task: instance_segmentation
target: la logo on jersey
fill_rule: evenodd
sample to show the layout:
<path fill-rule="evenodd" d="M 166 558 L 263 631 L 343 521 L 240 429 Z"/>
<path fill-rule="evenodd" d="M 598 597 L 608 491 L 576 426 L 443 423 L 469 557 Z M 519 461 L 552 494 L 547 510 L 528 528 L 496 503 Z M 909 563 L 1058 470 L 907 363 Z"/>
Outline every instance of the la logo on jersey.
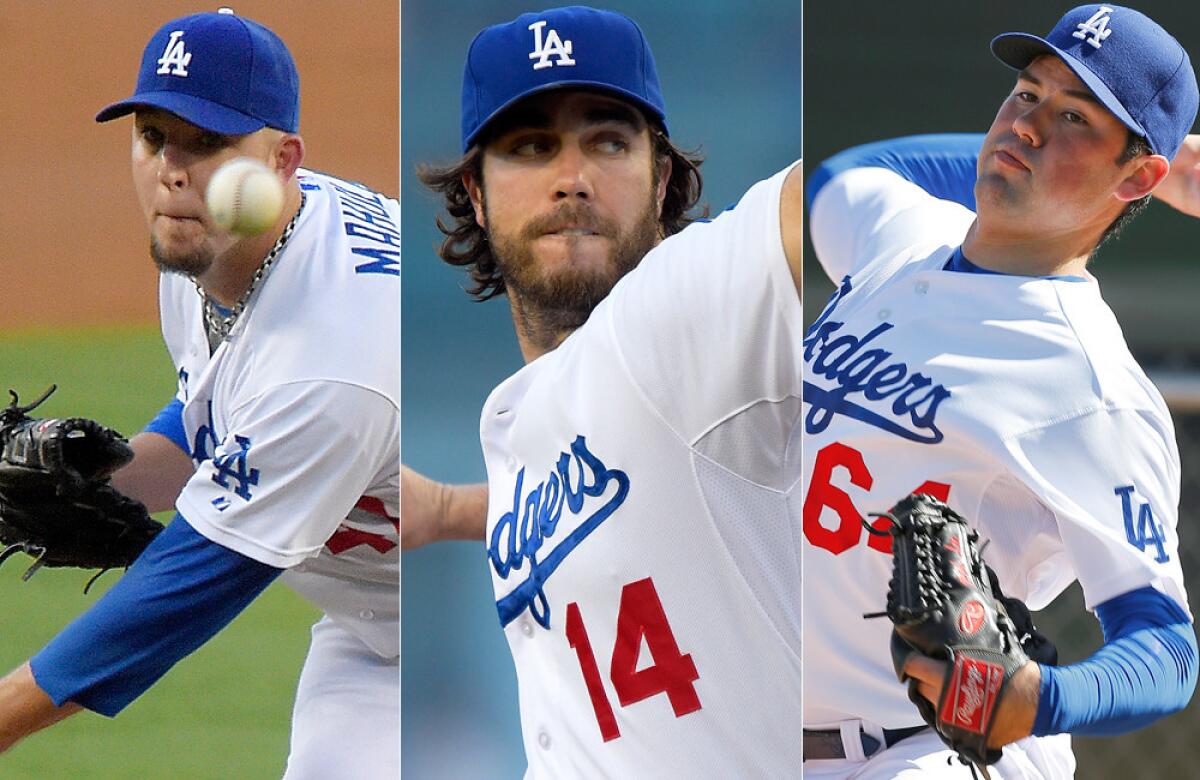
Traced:
<path fill-rule="evenodd" d="M 157 60 L 159 67 L 156 72 L 159 75 L 173 75 L 186 77 L 188 73 L 187 68 L 193 55 L 186 51 L 183 39 L 184 31 L 179 30 L 171 32 L 162 56 Z"/>
<path fill-rule="evenodd" d="M 529 25 L 528 29 L 534 32 L 534 50 L 528 55 L 530 60 L 536 60 L 533 66 L 534 71 L 556 65 L 563 66 L 572 66 L 577 63 L 569 56 L 573 53 L 572 40 L 563 41 L 556 30 L 550 28 L 543 41 L 543 28 L 547 25 L 547 21 L 543 20 Z M 552 56 L 557 56 L 557 60 L 553 62 L 549 61 Z"/>
<path fill-rule="evenodd" d="M 1136 489 L 1134 485 L 1116 486 L 1113 493 L 1120 498 L 1127 541 L 1137 549 L 1144 552 L 1151 546 L 1156 554 L 1154 560 L 1161 564 L 1171 559 L 1165 549 L 1166 537 L 1165 529 L 1155 518 L 1149 502 L 1138 501 L 1136 509 L 1137 517 L 1134 517 L 1135 511 L 1134 500 Z"/>
<path fill-rule="evenodd" d="M 1113 30 L 1108 27 L 1114 9 L 1106 6 L 1102 6 L 1085 22 L 1077 25 L 1077 30 L 1071 35 L 1084 41 L 1097 49 L 1101 48 L 1102 43 L 1112 34 Z"/>
<path fill-rule="evenodd" d="M 212 476 L 213 482 L 227 489 L 231 489 L 234 494 L 248 502 L 252 497 L 250 486 L 259 484 L 260 471 L 256 468 L 247 468 L 246 456 L 251 446 L 251 439 L 235 434 L 235 441 L 240 448 L 236 451 L 215 457 L 212 462 L 215 472 Z M 231 486 L 230 480 L 237 484 Z"/>

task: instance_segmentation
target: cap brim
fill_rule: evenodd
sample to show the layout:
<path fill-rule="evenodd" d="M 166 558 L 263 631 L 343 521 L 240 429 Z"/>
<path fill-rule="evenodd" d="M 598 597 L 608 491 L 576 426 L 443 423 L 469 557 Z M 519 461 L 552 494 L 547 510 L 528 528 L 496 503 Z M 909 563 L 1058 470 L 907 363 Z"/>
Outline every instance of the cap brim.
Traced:
<path fill-rule="evenodd" d="M 188 122 L 206 130 L 224 135 L 241 135 L 255 132 L 266 126 L 262 120 L 213 102 L 189 94 L 167 91 L 139 93 L 104 108 L 96 115 L 95 122 L 106 122 L 145 108 L 161 109 L 176 115 Z"/>
<path fill-rule="evenodd" d="M 607 83 L 584 80 L 563 80 L 539 86 L 528 90 L 512 98 L 493 111 L 481 121 L 473 133 L 465 139 L 463 152 L 465 153 L 498 117 L 516 104 L 531 96 L 555 90 L 566 89 L 585 89 L 611 95 L 634 104 L 659 123 L 665 133 L 667 132 L 665 116 L 660 110 L 633 93 Z"/>
<path fill-rule="evenodd" d="M 1040 37 L 1025 33 L 1006 33 L 991 40 L 991 51 L 1001 62 L 1017 70 L 1025 69 L 1036 57 L 1048 54 L 1058 57 L 1085 85 L 1099 101 L 1103 105 L 1127 127 L 1142 137 L 1148 137 L 1146 130 L 1130 115 L 1106 84 L 1079 60 Z"/>

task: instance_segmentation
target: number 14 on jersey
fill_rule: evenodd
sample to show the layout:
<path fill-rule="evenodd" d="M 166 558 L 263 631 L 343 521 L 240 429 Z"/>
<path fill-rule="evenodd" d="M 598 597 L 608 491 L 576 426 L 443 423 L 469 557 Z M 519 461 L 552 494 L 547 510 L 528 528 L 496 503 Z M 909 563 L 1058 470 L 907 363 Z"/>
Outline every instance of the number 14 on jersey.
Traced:
<path fill-rule="evenodd" d="M 652 580 L 647 578 L 623 586 L 618 610 L 616 639 L 611 658 L 609 677 L 621 706 L 625 707 L 664 692 L 677 718 L 702 708 L 693 683 L 700 678 L 691 655 L 681 653 Z M 621 736 L 612 705 L 605 689 L 579 604 L 572 602 L 567 607 L 566 635 L 571 647 L 575 650 L 603 739 L 606 743 Z M 654 664 L 639 670 L 638 662 L 643 638 Z"/>

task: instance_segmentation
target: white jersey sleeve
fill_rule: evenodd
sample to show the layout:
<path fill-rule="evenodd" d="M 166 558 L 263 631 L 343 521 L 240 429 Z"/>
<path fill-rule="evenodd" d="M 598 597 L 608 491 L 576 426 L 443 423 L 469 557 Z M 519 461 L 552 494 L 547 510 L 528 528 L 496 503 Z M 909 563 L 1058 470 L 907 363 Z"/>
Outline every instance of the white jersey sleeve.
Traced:
<path fill-rule="evenodd" d="M 604 310 L 630 375 L 638 381 L 650 404 L 679 438 L 743 478 L 781 490 L 799 479 L 799 461 L 788 470 L 782 459 L 799 414 L 802 325 L 800 301 L 783 248 L 780 225 L 780 192 L 791 167 L 753 186 L 738 203 L 709 222 L 696 223 L 659 245 L 612 294 L 613 306 Z"/>
<path fill-rule="evenodd" d="M 1124 593 L 1149 585 L 1174 599 L 1186 611 L 1188 606 L 1178 554 L 1177 518 L 1180 483 L 1180 465 L 1170 418 L 1151 409 L 1096 409 L 1054 424 L 1025 431 L 1006 440 L 1011 467 L 1054 514 L 1064 549 L 1079 580 L 1089 609 Z M 1028 599 L 1035 608 L 1046 601 L 1033 581 Z"/>
<path fill-rule="evenodd" d="M 878 261 L 886 265 L 899 265 L 909 258 L 928 255 L 930 249 L 940 244 L 958 245 L 975 215 L 962 205 L 933 197 L 920 187 L 888 169 L 876 167 L 850 168 L 834 176 L 818 191 L 809 211 L 809 230 L 816 256 L 829 278 L 836 283 L 846 276 L 854 276 Z M 897 255 L 898 246 L 909 251 Z"/>
<path fill-rule="evenodd" d="M 371 390 L 345 383 L 310 381 L 273 386 L 230 412 L 219 428 L 228 432 L 190 479 L 177 502 L 178 511 L 201 533 L 215 542 L 268 565 L 286 569 L 316 555 L 371 486 L 395 470 L 398 459 L 398 415 L 390 400 Z"/>

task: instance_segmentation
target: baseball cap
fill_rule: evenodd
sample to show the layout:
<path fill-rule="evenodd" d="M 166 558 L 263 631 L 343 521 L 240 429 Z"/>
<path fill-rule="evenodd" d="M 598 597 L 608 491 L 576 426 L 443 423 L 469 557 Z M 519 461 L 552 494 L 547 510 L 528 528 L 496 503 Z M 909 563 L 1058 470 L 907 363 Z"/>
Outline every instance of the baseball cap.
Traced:
<path fill-rule="evenodd" d="M 1090 4 L 1073 8 L 1064 15 L 1045 38 L 1018 32 L 1002 34 L 991 41 L 991 50 L 997 58 L 1014 69 L 1023 69 L 1039 55 L 1052 54 L 1061 59 L 1111 113 L 1137 134 L 1145 138 L 1153 151 L 1172 160 L 1195 121 L 1200 95 L 1190 59 L 1180 43 L 1153 20 L 1134 9 L 1113 5 Z"/>
<path fill-rule="evenodd" d="M 492 120 L 521 99 L 547 90 L 563 88 L 597 89 L 636 104 L 666 129 L 666 112 L 653 56 L 643 32 L 633 20 L 619 13 L 580 6 L 572 6 L 525 14 L 510 22 L 489 27 L 477 34 L 468 51 L 462 90 L 462 145 L 464 154 Z"/>
<path fill-rule="evenodd" d="M 223 9 L 219 12 L 194 14 L 168 22 L 155 33 L 144 50 L 135 91 L 128 99 L 109 105 L 96 115 L 96 122 L 106 122 L 147 106 L 166 110 L 199 127 L 224 135 L 238 135 L 257 131 L 265 126 L 296 133 L 299 125 L 299 79 L 295 63 L 282 40 L 264 26 Z"/>

